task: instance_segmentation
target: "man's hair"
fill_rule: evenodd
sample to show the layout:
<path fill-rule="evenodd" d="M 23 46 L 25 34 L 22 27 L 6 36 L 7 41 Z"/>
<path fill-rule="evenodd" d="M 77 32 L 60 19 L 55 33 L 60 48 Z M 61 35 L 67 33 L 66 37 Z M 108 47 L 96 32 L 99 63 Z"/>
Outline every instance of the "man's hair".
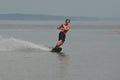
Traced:
<path fill-rule="evenodd" d="M 68 20 L 70 23 L 70 19 L 66 19 L 65 21 L 67 22 Z"/>

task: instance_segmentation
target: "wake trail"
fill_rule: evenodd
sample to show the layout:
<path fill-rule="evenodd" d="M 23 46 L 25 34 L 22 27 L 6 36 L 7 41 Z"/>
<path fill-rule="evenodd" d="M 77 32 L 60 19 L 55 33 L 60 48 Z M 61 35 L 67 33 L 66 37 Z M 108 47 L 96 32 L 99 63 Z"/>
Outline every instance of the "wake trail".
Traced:
<path fill-rule="evenodd" d="M 1 35 L 0 37 L 0 51 L 11 51 L 24 50 L 38 50 L 45 51 L 49 51 L 52 50 L 48 47 L 43 45 L 38 45 L 29 41 L 22 40 L 14 38 L 3 38 Z"/>

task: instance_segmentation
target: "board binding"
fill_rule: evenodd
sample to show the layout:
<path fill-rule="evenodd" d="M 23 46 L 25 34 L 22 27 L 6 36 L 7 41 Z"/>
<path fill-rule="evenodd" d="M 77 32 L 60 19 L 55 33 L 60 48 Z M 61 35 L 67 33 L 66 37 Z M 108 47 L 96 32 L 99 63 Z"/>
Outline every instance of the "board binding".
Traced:
<path fill-rule="evenodd" d="M 60 47 L 56 47 L 52 49 L 51 52 L 61 52 L 62 50 L 62 48 Z"/>

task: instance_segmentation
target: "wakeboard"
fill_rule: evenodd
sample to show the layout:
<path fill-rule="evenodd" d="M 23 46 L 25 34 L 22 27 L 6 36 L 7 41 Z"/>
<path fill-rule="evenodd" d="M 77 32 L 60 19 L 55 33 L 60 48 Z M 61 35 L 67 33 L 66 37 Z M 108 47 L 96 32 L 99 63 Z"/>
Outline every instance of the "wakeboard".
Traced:
<path fill-rule="evenodd" d="M 61 47 L 54 47 L 56 48 L 52 48 L 51 52 L 55 52 L 59 53 L 63 50 L 62 49 Z"/>

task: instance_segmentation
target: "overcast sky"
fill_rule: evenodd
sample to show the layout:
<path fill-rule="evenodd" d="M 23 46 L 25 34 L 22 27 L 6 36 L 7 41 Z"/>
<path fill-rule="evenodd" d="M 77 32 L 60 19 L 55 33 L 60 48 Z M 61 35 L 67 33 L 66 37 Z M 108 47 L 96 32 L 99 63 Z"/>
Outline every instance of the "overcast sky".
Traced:
<path fill-rule="evenodd" d="M 56 15 L 73 16 L 81 16 L 98 17 L 120 17 L 120 0 L 0 0 L 0 13 L 19 13 L 36 14 L 43 14 Z"/>

